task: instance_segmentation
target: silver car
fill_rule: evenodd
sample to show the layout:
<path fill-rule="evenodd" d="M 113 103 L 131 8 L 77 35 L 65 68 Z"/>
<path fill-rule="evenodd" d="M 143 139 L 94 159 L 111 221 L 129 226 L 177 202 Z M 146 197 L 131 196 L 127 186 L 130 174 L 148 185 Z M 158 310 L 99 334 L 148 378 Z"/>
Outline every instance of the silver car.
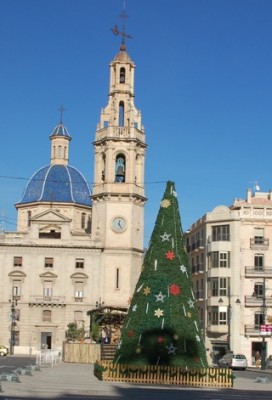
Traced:
<path fill-rule="evenodd" d="M 246 356 L 242 354 L 238 354 L 228 353 L 229 354 L 225 354 L 218 362 L 219 367 L 226 367 L 234 369 L 237 369 L 246 370 L 246 369 L 248 365 Z"/>

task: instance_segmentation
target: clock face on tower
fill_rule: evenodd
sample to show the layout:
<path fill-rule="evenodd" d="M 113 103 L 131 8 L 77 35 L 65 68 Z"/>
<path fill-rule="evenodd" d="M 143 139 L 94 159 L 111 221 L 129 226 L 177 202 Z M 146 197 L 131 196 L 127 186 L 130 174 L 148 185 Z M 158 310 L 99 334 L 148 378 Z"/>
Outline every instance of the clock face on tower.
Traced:
<path fill-rule="evenodd" d="M 116 217 L 112 220 L 112 224 L 111 226 L 114 231 L 119 233 L 123 232 L 126 228 L 127 224 L 126 225 L 126 220 L 122 217 Z"/>

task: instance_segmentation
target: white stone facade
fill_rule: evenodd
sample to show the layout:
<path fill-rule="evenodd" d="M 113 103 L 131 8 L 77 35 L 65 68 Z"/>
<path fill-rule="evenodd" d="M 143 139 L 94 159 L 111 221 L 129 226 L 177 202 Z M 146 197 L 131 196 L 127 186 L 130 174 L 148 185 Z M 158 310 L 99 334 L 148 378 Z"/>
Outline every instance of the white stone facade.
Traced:
<path fill-rule="evenodd" d="M 143 243 L 145 191 L 144 184 L 145 136 L 141 121 L 141 115 L 134 105 L 134 65 L 123 47 L 110 65 L 110 89 L 108 106 L 101 113 L 94 140 L 95 164 L 91 206 L 73 202 L 59 201 L 53 192 L 52 201 L 31 201 L 17 204 L 18 218 L 16 232 L 4 232 L 0 234 L 0 343 L 9 346 L 12 334 L 15 342 L 14 353 L 32 354 L 44 347 L 61 349 L 68 323 L 76 321 L 88 331 L 90 321 L 87 312 L 102 304 L 114 307 L 128 307 L 136 283 L 142 266 L 144 249 Z M 51 135 L 51 165 L 68 166 L 69 143 L 71 139 L 63 129 L 64 135 L 58 133 Z M 117 163 L 121 161 L 123 169 L 117 171 Z M 11 307 L 15 308 L 12 322 Z"/>
<path fill-rule="evenodd" d="M 266 357 L 272 354 L 272 346 L 271 335 L 263 337 L 260 333 L 260 325 L 272 324 L 272 192 L 265 193 L 248 191 L 245 199 L 236 199 L 231 207 L 219 206 L 194 223 L 186 233 L 186 246 L 189 255 L 196 298 L 206 339 L 206 346 L 208 354 L 214 363 L 227 350 L 246 355 L 250 365 L 255 365 L 255 353 L 262 350 L 262 346 L 266 345 Z"/>

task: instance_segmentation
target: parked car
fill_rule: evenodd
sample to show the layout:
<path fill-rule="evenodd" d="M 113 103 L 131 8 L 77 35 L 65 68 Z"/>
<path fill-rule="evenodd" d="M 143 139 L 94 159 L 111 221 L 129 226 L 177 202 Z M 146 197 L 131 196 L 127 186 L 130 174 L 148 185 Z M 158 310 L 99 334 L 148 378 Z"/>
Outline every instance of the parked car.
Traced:
<path fill-rule="evenodd" d="M 9 352 L 9 348 L 5 346 L 1 345 L 0 346 L 0 356 L 6 356 Z"/>
<path fill-rule="evenodd" d="M 240 354 L 226 353 L 220 360 L 219 358 L 218 365 L 219 367 L 223 367 L 227 368 L 228 367 L 234 369 L 239 369 L 246 370 L 247 366 L 248 365 L 246 356 L 242 354 Z"/>

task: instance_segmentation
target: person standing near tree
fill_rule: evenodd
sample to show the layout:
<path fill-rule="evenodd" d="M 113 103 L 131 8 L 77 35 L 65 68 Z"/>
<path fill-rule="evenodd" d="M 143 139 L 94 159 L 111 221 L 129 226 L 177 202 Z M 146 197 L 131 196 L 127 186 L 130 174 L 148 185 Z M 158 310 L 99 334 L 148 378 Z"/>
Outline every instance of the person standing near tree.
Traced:
<path fill-rule="evenodd" d="M 256 367 L 259 367 L 260 365 L 260 357 L 261 359 L 260 352 L 258 351 L 256 351 L 255 356 L 255 363 Z"/>

